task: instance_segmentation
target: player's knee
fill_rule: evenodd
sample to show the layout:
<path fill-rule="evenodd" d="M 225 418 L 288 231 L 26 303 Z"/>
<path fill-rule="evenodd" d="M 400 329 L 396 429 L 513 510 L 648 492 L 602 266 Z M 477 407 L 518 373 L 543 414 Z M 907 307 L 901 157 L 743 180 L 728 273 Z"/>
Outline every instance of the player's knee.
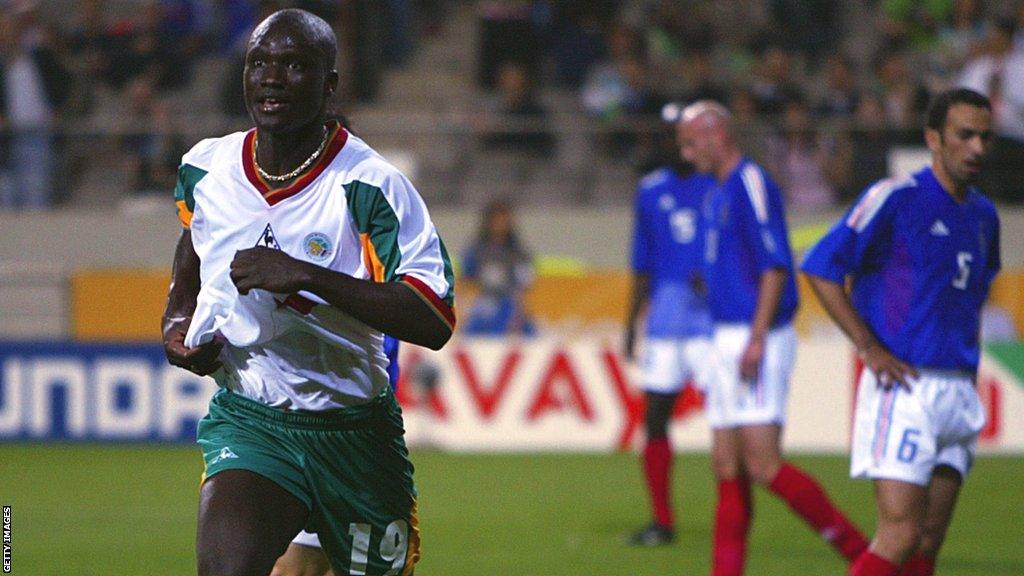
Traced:
<path fill-rule="evenodd" d="M 899 522 L 893 522 L 879 525 L 877 539 L 885 541 L 903 557 L 908 557 L 913 553 L 918 550 L 923 538 L 923 529 L 917 522 L 907 520 Z"/>
<path fill-rule="evenodd" d="M 937 556 L 938 552 L 942 545 L 946 535 L 946 530 L 942 527 L 925 526 L 921 533 L 920 542 L 917 550 L 922 554 L 929 557 L 933 557 Z"/>
<path fill-rule="evenodd" d="M 754 482 L 766 486 L 770 484 L 778 472 L 781 465 L 781 458 L 775 453 L 748 451 L 744 454 L 743 466 L 749 476 Z"/>
<path fill-rule="evenodd" d="M 715 451 L 712 456 L 712 466 L 715 477 L 719 479 L 732 479 L 740 476 L 743 470 L 739 463 L 738 459 L 731 454 L 726 453 L 719 451 Z"/>

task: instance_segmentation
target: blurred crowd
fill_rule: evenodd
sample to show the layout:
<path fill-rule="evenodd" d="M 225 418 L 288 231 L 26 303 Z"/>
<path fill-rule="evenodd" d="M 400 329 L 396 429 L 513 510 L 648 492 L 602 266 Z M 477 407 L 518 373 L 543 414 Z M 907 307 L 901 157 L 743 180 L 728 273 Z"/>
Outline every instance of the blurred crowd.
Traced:
<path fill-rule="evenodd" d="M 471 125 L 484 150 L 512 150 L 544 160 L 557 152 L 561 135 L 552 126 L 549 94 L 570 95 L 581 114 L 599 126 L 592 145 L 603 161 L 625 162 L 640 172 L 671 159 L 672 147 L 658 120 L 663 103 L 711 98 L 727 103 L 739 120 L 749 153 L 772 170 L 795 207 L 818 211 L 845 200 L 888 171 L 889 149 L 899 145 L 921 146 L 921 114 L 930 94 L 956 83 L 987 93 L 995 105 L 997 141 L 986 192 L 1000 201 L 1024 202 L 1024 0 L 858 0 L 850 3 L 827 0 L 369 0 L 0 0 L 0 208 L 39 209 L 61 203 L 69 190 L 92 178 L 97 189 L 109 178 L 135 193 L 172 189 L 177 162 L 197 132 L 212 134 L 247 126 L 239 81 L 246 41 L 255 24 L 275 9 L 292 6 L 308 9 L 335 24 L 342 44 L 339 66 L 343 79 L 338 110 L 379 98 L 383 73 L 410 62 L 422 37 L 439 34 L 455 9 L 475 9 L 477 41 L 475 76 L 482 109 Z"/>
<path fill-rule="evenodd" d="M 348 102 L 373 100 L 383 71 L 406 60 L 414 42 L 408 16 L 415 12 L 428 24 L 437 19 L 435 0 L 53 0 L 0 0 L 0 208 L 42 209 L 62 202 L 67 191 L 82 178 L 113 177 L 110 188 L 123 186 L 134 193 L 166 192 L 173 188 L 177 164 L 199 125 L 204 136 L 247 125 L 241 78 L 246 42 L 256 24 L 276 9 L 294 7 L 310 10 L 336 26 L 342 46 L 338 64 L 346 78 L 336 104 L 339 110 Z M 96 164 L 105 165 L 106 170 L 90 170 Z"/>
<path fill-rule="evenodd" d="M 480 2 L 481 39 L 477 81 L 483 88 L 498 91 L 505 115 L 515 119 L 546 117 L 537 95 L 544 90 L 571 90 L 589 115 L 601 123 L 600 148 L 609 158 L 626 156 L 641 171 L 668 160 L 673 151 L 651 126 L 665 103 L 715 99 L 729 105 L 744 132 L 745 149 L 773 172 L 795 209 L 825 209 L 858 193 L 865 185 L 887 174 L 890 149 L 896 146 L 922 146 L 922 114 L 931 94 L 954 85 L 965 85 L 988 95 L 995 104 L 996 139 L 991 178 L 982 184 L 987 193 L 1000 201 L 1024 202 L 1024 2 L 971 0 L 867 0 L 846 3 L 827 0 L 737 0 L 713 2 L 670 0 L 499 0 Z M 536 129 L 521 136 L 518 147 L 549 154 L 551 134 L 538 135 Z"/>

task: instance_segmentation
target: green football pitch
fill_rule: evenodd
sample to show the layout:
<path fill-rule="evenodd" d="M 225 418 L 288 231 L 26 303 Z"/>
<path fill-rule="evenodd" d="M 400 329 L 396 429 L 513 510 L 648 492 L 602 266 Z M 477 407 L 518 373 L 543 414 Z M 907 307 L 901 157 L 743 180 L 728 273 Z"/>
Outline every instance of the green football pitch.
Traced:
<path fill-rule="evenodd" d="M 423 555 L 417 575 L 702 575 L 708 572 L 713 492 L 707 456 L 686 454 L 677 460 L 674 486 L 678 528 L 676 544 L 656 549 L 638 549 L 625 546 L 624 535 L 647 521 L 647 506 L 637 459 L 631 455 L 457 455 L 414 450 L 420 498 Z M 11 507 L 12 574 L 31 576 L 68 575 L 194 575 L 193 544 L 197 489 L 201 463 L 196 449 L 184 447 L 41 445 L 0 445 L 0 504 Z M 966 487 L 937 572 L 943 576 L 1024 575 L 1024 458 L 982 457 Z M 815 535 L 765 491 L 759 490 L 748 565 L 750 575 L 844 574 L 844 564 Z M 847 479 L 845 457 L 802 456 L 794 459 L 817 476 L 857 522 L 870 530 L 874 518 L 870 484 Z"/>

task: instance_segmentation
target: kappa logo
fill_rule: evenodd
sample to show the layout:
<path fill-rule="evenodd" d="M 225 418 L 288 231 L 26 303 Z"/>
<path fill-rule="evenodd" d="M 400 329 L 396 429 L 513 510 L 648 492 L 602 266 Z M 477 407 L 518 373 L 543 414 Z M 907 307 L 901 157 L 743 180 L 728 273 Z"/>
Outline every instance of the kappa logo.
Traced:
<path fill-rule="evenodd" d="M 229 447 L 225 447 L 220 450 L 218 455 L 211 460 L 210 463 L 212 465 L 224 460 L 231 459 L 235 459 L 239 458 Z"/>
<path fill-rule="evenodd" d="M 256 246 L 263 246 L 274 249 L 280 250 L 281 248 L 277 241 L 276 235 L 271 227 L 270 223 L 268 223 L 256 244 Z"/>
<path fill-rule="evenodd" d="M 942 220 L 936 220 L 932 226 L 930 230 L 930 234 L 934 236 L 949 236 L 950 232 L 948 228 Z"/>

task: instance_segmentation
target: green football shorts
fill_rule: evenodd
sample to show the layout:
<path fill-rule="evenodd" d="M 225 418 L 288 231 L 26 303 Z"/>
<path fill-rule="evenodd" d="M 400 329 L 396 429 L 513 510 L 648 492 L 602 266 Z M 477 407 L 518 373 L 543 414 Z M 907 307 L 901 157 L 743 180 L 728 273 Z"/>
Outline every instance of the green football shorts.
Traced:
<path fill-rule="evenodd" d="M 306 529 L 318 534 L 322 547 L 339 574 L 409 575 L 419 557 L 419 535 L 413 470 L 404 441 L 401 411 L 390 388 L 366 405 L 324 412 L 281 411 L 221 388 L 211 399 L 208 414 L 199 422 L 196 439 L 204 454 L 204 480 L 226 470 L 248 470 L 270 479 L 305 503 L 311 512 Z"/>

